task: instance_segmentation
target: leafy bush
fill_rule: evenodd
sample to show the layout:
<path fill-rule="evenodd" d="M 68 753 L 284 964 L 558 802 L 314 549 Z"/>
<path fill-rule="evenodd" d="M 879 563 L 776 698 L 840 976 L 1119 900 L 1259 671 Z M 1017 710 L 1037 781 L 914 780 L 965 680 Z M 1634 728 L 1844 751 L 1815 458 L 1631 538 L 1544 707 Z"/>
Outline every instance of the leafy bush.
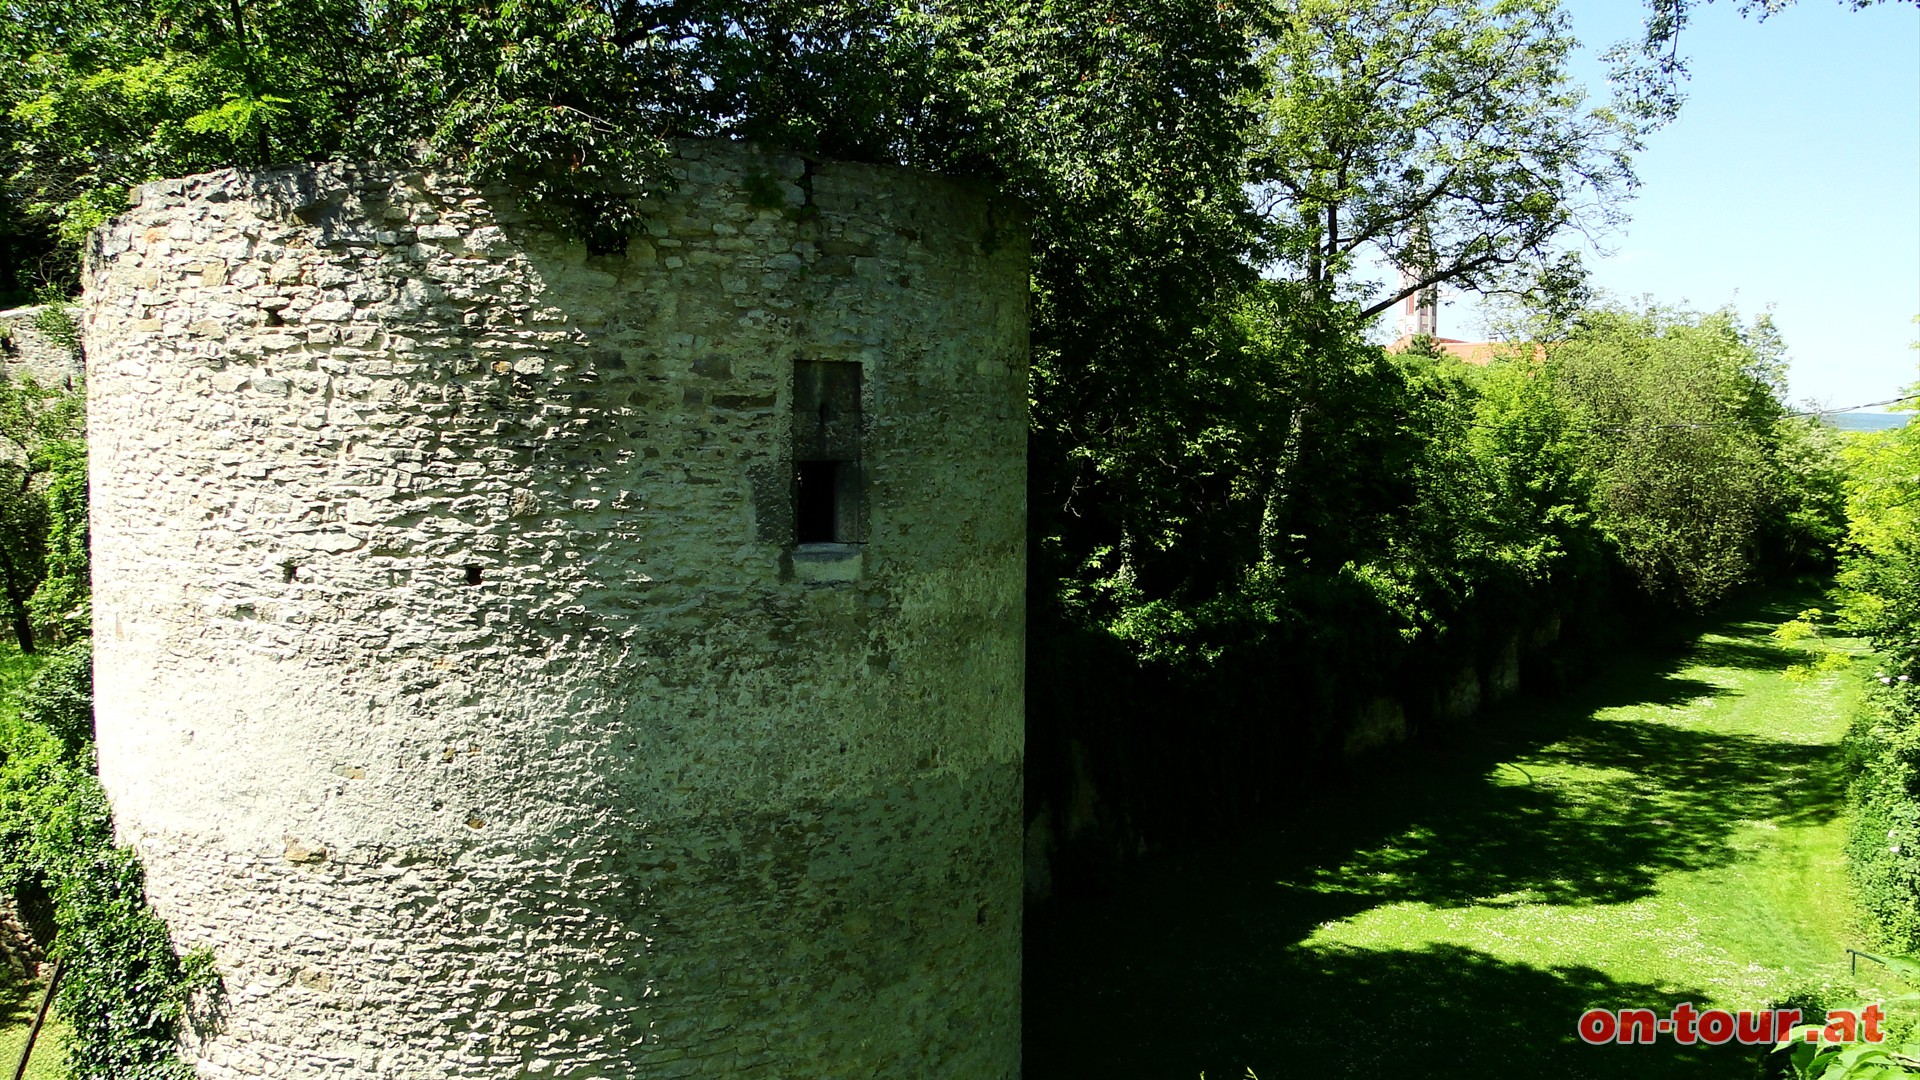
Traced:
<path fill-rule="evenodd" d="M 23 721 L 41 726 L 59 739 L 71 758 L 80 759 L 91 750 L 94 736 L 92 706 L 92 642 L 83 640 L 52 655 L 30 683 L 20 705 L 20 716 Z"/>
<path fill-rule="evenodd" d="M 76 351 L 81 349 L 81 331 L 78 321 L 73 315 L 71 298 L 58 286 L 46 285 L 37 291 L 35 299 L 42 307 L 35 317 L 35 327 L 52 342 L 66 349 Z"/>
<path fill-rule="evenodd" d="M 75 1032 L 68 1058 L 76 1080 L 190 1080 L 194 1073 L 177 1056 L 175 1040 L 194 990 L 212 981 L 211 954 L 199 952 L 177 957 L 165 926 L 145 901 L 141 868 L 131 849 L 101 846 L 88 853 L 90 858 L 69 867 L 53 893 L 60 932 L 51 953 L 67 965 L 56 1004 Z"/>
<path fill-rule="evenodd" d="M 50 891 L 72 866 L 82 862 L 89 852 L 111 845 L 111 828 L 105 798 L 91 772 L 91 753 L 76 753 L 71 744 L 44 725 L 24 719 L 17 708 L 0 706 L 0 887 L 16 894 L 28 888 Z M 65 703 L 29 693 L 20 705 L 41 715 L 65 712 Z"/>
<path fill-rule="evenodd" d="M 1920 948 L 1920 428 L 1910 427 L 1853 437 L 1845 447 L 1848 530 L 1841 571 L 1843 621 L 1872 640 L 1883 662 L 1875 688 L 1848 741 L 1851 767 L 1849 867 L 1862 907 L 1883 940 L 1899 952 Z"/>
<path fill-rule="evenodd" d="M 1848 868 L 1858 901 L 1884 945 L 1899 951 L 1920 950 L 1920 719 L 1907 695 L 1886 688 L 1874 695 L 1855 722 L 1846 744 L 1849 776 L 1849 811 Z"/>
<path fill-rule="evenodd" d="M 75 431 L 72 436 L 45 441 L 39 448 L 38 457 L 45 479 L 38 492 L 45 508 L 46 529 L 42 550 L 45 575 L 27 601 L 26 608 L 38 636 L 53 643 L 76 642 L 89 637 L 91 630 L 90 586 L 91 582 L 89 506 L 86 445 Z M 83 392 L 77 389 L 68 393 L 78 399 Z"/>
<path fill-rule="evenodd" d="M 1776 1035 L 1778 1040 L 1763 1064 L 1761 1076 L 1785 1080 L 1863 1080 L 1920 1075 L 1920 1040 L 1916 1040 L 1916 1005 L 1920 1005 L 1920 994 L 1902 993 L 1879 1003 L 1858 1001 L 1851 988 L 1828 982 L 1806 986 L 1771 1007 L 1800 1009 L 1804 1022 Z M 1896 956 L 1882 957 L 1861 953 L 1858 958 L 1883 966 L 1891 974 L 1912 985 L 1920 983 L 1920 959 Z M 1851 1016 L 1864 1022 L 1857 1028 L 1845 1020 L 1837 1030 L 1827 1030 L 1835 1009 L 1845 1009 Z M 1881 1011 L 1875 1022 L 1877 1041 L 1866 1041 L 1866 1009 L 1877 1005 Z M 1853 1038 L 1845 1035 L 1853 1027 Z"/>

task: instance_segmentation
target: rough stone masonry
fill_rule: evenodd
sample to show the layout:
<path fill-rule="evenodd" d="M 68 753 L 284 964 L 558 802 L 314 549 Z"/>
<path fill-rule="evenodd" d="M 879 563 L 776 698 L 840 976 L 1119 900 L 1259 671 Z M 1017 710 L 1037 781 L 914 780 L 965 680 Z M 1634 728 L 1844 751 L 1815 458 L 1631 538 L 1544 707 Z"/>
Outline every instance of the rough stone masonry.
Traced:
<path fill-rule="evenodd" d="M 1024 218 L 982 191 L 925 174 L 773 155 L 733 143 L 685 143 L 645 233 L 621 256 L 591 256 L 529 222 L 509 195 L 406 169 L 329 166 L 212 174 L 145 185 L 132 210 L 95 234 L 86 271 L 100 765 L 121 834 L 144 858 L 151 897 L 183 948 L 211 946 L 224 987 L 200 1006 L 185 1051 L 202 1078 L 1006 1077 L 1018 1076 L 1027 258 Z"/>

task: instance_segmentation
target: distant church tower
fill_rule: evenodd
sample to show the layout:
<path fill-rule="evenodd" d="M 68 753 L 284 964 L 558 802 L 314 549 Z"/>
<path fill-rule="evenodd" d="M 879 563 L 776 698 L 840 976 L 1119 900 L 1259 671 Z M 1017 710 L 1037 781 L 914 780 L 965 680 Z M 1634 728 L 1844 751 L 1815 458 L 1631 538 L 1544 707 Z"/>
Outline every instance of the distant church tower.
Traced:
<path fill-rule="evenodd" d="M 1429 286 L 1408 295 L 1404 300 L 1400 324 L 1400 336 L 1405 337 L 1423 335 L 1438 337 L 1437 324 L 1437 286 Z M 1415 280 L 1414 275 L 1403 268 L 1400 272 L 1401 287 L 1405 288 Z"/>
<path fill-rule="evenodd" d="M 1404 299 L 1399 328 L 1402 341 L 1421 335 L 1437 338 L 1438 285 L 1429 285 L 1411 293 Z M 1434 263 L 1431 236 L 1424 219 L 1415 222 L 1408 246 L 1400 252 L 1399 283 L 1403 291 L 1431 273 Z"/>

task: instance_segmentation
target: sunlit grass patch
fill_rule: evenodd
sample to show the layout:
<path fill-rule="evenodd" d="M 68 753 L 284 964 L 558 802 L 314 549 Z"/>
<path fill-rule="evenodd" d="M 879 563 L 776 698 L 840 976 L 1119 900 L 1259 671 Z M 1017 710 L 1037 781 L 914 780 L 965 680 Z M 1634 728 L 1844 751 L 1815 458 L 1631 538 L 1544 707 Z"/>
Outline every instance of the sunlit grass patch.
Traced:
<path fill-rule="evenodd" d="M 0 961 L 0 1069 L 5 1069 L 4 1076 L 11 1077 L 45 991 L 44 981 L 28 983 L 18 968 Z M 50 1012 L 45 1025 L 40 1032 L 24 1080 L 67 1080 L 70 1074 L 64 1066 L 68 1029 L 56 1012 Z"/>
<path fill-rule="evenodd" d="M 1594 868 L 1611 856 L 1635 867 L 1630 887 L 1599 896 L 1603 872 L 1552 876 L 1517 889 L 1497 836 L 1472 844 L 1485 855 L 1480 892 L 1463 881 L 1459 898 L 1411 900 L 1396 896 L 1318 928 L 1307 945 L 1400 949 L 1439 941 L 1539 967 L 1586 963 L 1624 981 L 1662 986 L 1695 985 L 1729 1007 L 1761 1006 L 1799 984 L 1845 980 L 1845 947 L 1857 941 L 1843 881 L 1836 754 L 1856 687 L 1843 680 L 1853 666 L 1850 641 L 1807 634 L 1767 637 L 1757 625 L 1744 635 L 1703 634 L 1692 655 L 1697 659 L 1670 677 L 1713 688 L 1679 703 L 1646 702 L 1595 710 L 1574 736 L 1496 763 L 1484 773 L 1488 788 L 1533 792 L 1534 805 L 1511 805 L 1503 817 L 1522 830 L 1518 842 L 1557 848 L 1612 839 L 1611 849 L 1592 851 Z M 1333 875 L 1364 888 L 1363 867 L 1392 864 L 1407 878 L 1436 841 L 1417 841 L 1412 830 L 1383 848 L 1362 852 Z M 1684 751 L 1661 731 L 1687 732 L 1692 746 Z"/>
<path fill-rule="evenodd" d="M 1127 891 L 1104 920 L 1075 927 L 1070 955 L 1091 996 L 1061 1020 L 1060 974 L 1046 967 L 1035 997 L 1028 1067 L 1057 1075 L 1224 1075 L 1292 1075 L 1301 1048 L 1313 1045 L 1316 1076 L 1537 1076 L 1637 1079 L 1752 1075 L 1754 1053 L 1738 1047 L 1585 1047 L 1573 1032 L 1584 1008 L 1763 1007 L 1788 998 L 1878 991 L 1873 973 L 1850 979 L 1845 949 L 1859 945 L 1841 857 L 1841 739 L 1865 674 L 1822 654 L 1850 655 L 1858 644 L 1824 634 L 1784 645 L 1768 635 L 1785 615 L 1718 622 L 1683 657 L 1632 657 L 1564 700 L 1520 702 L 1454 735 L 1444 748 L 1412 747 L 1287 821 Z M 1107 1071 L 1058 1071 L 1057 1051 L 1070 1045 L 1076 1062 L 1107 1062 Z M 1796 664 L 1829 669 L 1807 682 L 1788 674 Z M 1122 960 L 1106 962 L 1118 934 L 1129 942 Z M 1057 965 L 1060 957 L 1035 950 L 1040 965 Z"/>

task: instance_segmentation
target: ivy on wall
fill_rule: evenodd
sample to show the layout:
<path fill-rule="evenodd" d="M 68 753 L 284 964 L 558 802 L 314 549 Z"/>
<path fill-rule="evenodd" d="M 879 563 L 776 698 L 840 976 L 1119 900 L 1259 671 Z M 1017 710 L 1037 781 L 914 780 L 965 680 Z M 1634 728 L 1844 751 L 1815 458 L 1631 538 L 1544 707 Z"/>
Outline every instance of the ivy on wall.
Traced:
<path fill-rule="evenodd" d="M 0 705 L 0 888 L 23 900 L 23 909 L 48 915 L 53 933 L 50 954 L 64 970 L 55 1004 L 72 1029 L 67 1062 L 75 1080 L 188 1080 L 193 1073 L 179 1058 L 175 1046 L 196 991 L 218 990 L 209 952 L 178 956 L 163 922 L 145 901 L 141 869 L 132 850 L 114 846 L 109 808 L 94 771 L 90 643 L 83 640 L 49 655 L 24 690 Z"/>

